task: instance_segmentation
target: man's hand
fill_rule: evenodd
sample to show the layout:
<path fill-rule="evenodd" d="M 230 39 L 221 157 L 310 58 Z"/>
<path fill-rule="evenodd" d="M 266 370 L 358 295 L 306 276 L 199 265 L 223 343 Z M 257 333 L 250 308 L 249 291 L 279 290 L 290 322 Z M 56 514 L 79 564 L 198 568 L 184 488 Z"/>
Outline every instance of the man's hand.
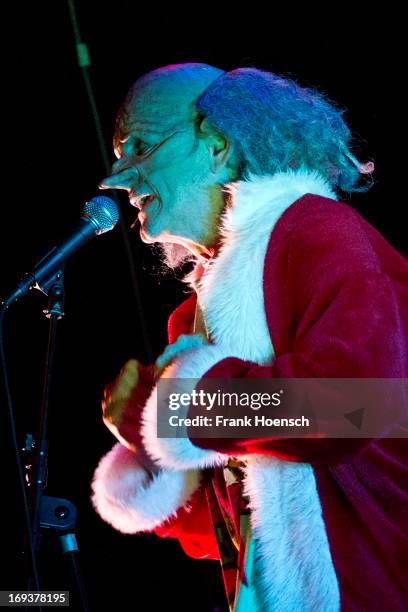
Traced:
<path fill-rule="evenodd" d="M 123 367 L 114 381 L 105 387 L 102 404 L 103 422 L 120 443 L 137 455 L 142 464 L 151 472 L 156 473 L 159 469 L 157 465 L 152 462 L 144 450 L 140 434 L 140 421 L 143 408 L 155 384 L 165 368 L 175 359 L 188 351 L 206 344 L 206 340 L 201 335 L 181 335 L 175 343 L 167 346 L 154 365 L 145 367 L 134 359 L 130 359 Z"/>
<path fill-rule="evenodd" d="M 202 334 L 197 333 L 197 334 L 181 334 L 174 343 L 167 346 L 163 352 L 158 358 L 155 365 L 157 376 L 158 378 L 160 376 L 162 371 L 176 359 L 187 352 L 201 347 L 209 343 Z"/>
<path fill-rule="evenodd" d="M 114 382 L 106 386 L 104 390 L 104 397 L 102 402 L 103 422 L 117 439 L 132 452 L 136 452 L 137 447 L 141 444 L 139 433 L 140 423 L 140 413 L 155 382 L 155 370 L 153 366 L 149 367 L 142 366 L 136 359 L 130 359 L 123 367 Z"/>

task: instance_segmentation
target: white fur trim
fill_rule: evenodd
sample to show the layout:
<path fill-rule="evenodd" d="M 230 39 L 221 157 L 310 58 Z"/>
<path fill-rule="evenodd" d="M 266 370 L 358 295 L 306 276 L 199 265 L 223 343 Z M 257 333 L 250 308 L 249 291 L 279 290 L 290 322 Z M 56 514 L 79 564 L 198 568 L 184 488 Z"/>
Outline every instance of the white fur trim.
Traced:
<path fill-rule="evenodd" d="M 138 462 L 135 455 L 118 442 L 101 460 L 95 472 L 92 484 L 92 502 L 99 515 L 108 523 L 118 530 L 124 533 L 134 533 L 151 530 L 160 525 L 167 519 L 175 515 L 180 506 L 188 508 L 188 501 L 199 485 L 200 475 L 197 470 L 184 471 L 162 470 L 150 480 L 149 476 L 144 468 Z"/>
<path fill-rule="evenodd" d="M 202 469 L 219 465 L 225 465 L 229 457 L 225 454 L 200 448 L 192 444 L 188 437 L 186 428 L 182 426 L 175 430 L 175 438 L 158 438 L 157 433 L 157 416 L 158 412 L 157 399 L 157 387 L 155 387 L 144 409 L 142 416 L 143 424 L 141 430 L 144 445 L 148 453 L 159 466 L 182 470 L 196 468 Z M 162 378 L 183 379 L 183 392 L 190 393 L 194 388 L 198 380 L 214 365 L 225 358 L 236 356 L 230 349 L 214 345 L 207 345 L 200 348 L 194 349 L 175 360 L 162 374 Z M 179 417 L 187 417 L 189 406 L 182 406 L 177 413 Z"/>
<path fill-rule="evenodd" d="M 245 492 L 250 498 L 251 522 L 259 567 L 256 589 L 258 598 L 263 604 L 262 610 L 274 612 L 292 612 L 297 609 L 306 612 L 336 612 L 340 610 L 340 599 L 339 590 L 330 552 L 313 470 L 310 465 L 283 461 L 267 456 L 251 455 L 246 458 L 246 477 L 244 483 Z"/>
<path fill-rule="evenodd" d="M 262 177 L 249 176 L 248 180 L 229 185 L 225 188 L 232 194 L 232 205 L 223 216 L 221 229 L 222 245 L 219 254 L 210 262 L 197 287 L 198 299 L 205 318 L 207 329 L 214 343 L 228 346 L 237 351 L 242 359 L 253 361 L 261 365 L 271 364 L 274 356 L 274 351 L 268 329 L 264 305 L 263 283 L 264 261 L 271 234 L 279 218 L 294 202 L 307 193 L 315 194 L 334 199 L 337 198 L 328 183 L 316 172 L 298 171 Z"/>

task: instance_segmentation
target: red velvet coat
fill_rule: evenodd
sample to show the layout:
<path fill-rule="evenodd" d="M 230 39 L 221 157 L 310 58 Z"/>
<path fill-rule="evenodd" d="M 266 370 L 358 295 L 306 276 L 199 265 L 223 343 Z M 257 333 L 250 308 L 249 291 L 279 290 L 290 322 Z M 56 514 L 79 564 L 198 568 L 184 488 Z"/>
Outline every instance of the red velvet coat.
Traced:
<path fill-rule="evenodd" d="M 408 378 L 408 262 L 349 206 L 306 192 L 282 209 L 269 234 L 262 272 L 264 307 L 273 353 L 271 360 L 240 358 L 240 351 L 227 344 L 223 349 L 207 347 L 193 349 L 181 357 L 188 366 L 179 370 L 180 377 L 218 377 L 334 378 L 338 377 Z M 290 464 L 311 467 L 339 592 L 341 610 L 407 610 L 406 566 L 408 537 L 407 448 L 406 439 L 301 440 L 297 439 L 187 439 L 188 446 L 175 446 L 165 440 L 151 441 L 149 430 L 145 426 L 144 439 L 148 453 L 164 467 L 185 469 L 219 469 L 225 456 L 264 457 L 273 459 L 267 469 L 272 471 L 282 465 L 290 471 Z M 202 484 L 198 484 L 173 514 L 152 528 L 160 537 L 177 537 L 186 553 L 196 558 L 218 559 L 218 552 Z M 169 321 L 169 342 L 174 342 L 182 334 L 190 334 L 196 296 L 190 298 L 175 311 Z M 290 609 L 290 593 L 285 600 L 284 586 L 277 585 L 275 597 L 284 597 L 282 609 Z M 338 609 L 338 604 L 328 607 L 318 602 L 332 601 L 318 595 L 311 609 Z M 113 524 L 100 501 L 94 499 L 98 512 Z M 265 564 L 265 572 L 272 571 L 274 560 L 272 550 Z M 303 588 L 305 602 L 313 602 L 314 593 L 307 597 L 307 579 Z M 305 557 L 314 555 L 310 543 L 302 549 Z M 254 501 L 263 495 L 253 482 Z M 258 522 L 260 540 L 267 538 Z M 214 343 L 222 346 L 222 330 Z M 316 541 L 316 551 L 323 556 L 323 548 Z M 201 367 L 191 369 L 191 363 L 201 363 Z M 241 279 L 241 290 L 245 288 L 246 277 Z M 190 407 L 188 416 L 194 416 L 194 409 Z"/>

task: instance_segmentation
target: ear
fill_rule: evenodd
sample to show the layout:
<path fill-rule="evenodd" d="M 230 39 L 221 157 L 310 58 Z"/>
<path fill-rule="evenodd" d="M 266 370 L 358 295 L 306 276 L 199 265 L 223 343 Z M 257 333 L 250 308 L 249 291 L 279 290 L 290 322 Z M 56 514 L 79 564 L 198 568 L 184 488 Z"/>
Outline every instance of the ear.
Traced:
<path fill-rule="evenodd" d="M 213 127 L 206 117 L 198 116 L 197 127 L 198 136 L 206 141 L 208 149 L 212 157 L 213 170 L 218 169 L 221 165 L 225 165 L 230 151 L 230 146 L 227 139 L 220 131 Z"/>

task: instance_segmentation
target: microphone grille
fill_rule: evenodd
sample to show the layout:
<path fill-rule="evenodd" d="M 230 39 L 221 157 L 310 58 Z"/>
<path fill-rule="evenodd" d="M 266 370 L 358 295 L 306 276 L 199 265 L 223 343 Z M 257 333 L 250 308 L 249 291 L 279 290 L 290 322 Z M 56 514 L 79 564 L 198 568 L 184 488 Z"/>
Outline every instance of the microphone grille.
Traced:
<path fill-rule="evenodd" d="M 119 219 L 119 210 L 117 205 L 111 198 L 104 196 L 96 196 L 84 204 L 82 216 L 92 221 L 98 228 L 98 234 L 101 234 L 111 230 L 114 228 Z"/>

